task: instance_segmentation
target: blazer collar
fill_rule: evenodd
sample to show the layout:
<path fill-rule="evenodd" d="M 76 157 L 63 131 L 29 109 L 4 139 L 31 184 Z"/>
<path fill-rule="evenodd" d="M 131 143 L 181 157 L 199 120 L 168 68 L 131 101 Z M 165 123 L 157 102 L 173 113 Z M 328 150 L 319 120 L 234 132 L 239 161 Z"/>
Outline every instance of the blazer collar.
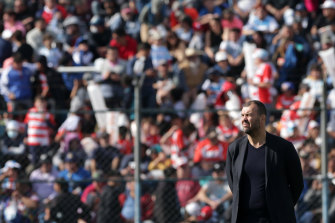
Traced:
<path fill-rule="evenodd" d="M 265 155 L 265 186 L 267 187 L 268 180 L 270 176 L 271 172 L 271 163 L 273 163 L 275 153 L 273 149 L 273 146 L 271 146 L 271 141 L 272 135 L 267 132 L 266 135 Z M 247 136 L 246 136 L 240 141 L 239 148 L 239 154 L 236 159 L 236 163 L 241 164 L 237 166 L 237 172 L 238 180 L 240 180 L 241 175 L 244 164 L 244 161 L 247 148 L 248 140 Z"/>

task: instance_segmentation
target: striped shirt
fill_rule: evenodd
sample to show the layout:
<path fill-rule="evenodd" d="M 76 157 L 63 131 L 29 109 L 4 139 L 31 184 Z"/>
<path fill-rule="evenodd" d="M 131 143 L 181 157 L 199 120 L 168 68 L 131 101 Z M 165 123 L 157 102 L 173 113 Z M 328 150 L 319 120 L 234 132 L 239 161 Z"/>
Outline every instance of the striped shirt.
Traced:
<path fill-rule="evenodd" d="M 49 124 L 54 125 L 55 125 L 55 121 L 53 115 L 47 112 L 38 112 L 37 108 L 33 107 L 34 108 L 29 109 L 28 113 L 27 113 L 24 121 L 27 125 L 27 144 L 30 146 L 46 146 L 50 145 L 50 140 L 49 138 L 51 129 L 49 128 Z"/>

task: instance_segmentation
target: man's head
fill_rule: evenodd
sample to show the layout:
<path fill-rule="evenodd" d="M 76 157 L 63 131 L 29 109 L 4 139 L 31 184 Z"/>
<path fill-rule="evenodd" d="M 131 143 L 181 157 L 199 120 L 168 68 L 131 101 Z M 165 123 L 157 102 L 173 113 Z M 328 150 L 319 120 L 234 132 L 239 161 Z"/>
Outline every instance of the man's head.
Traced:
<path fill-rule="evenodd" d="M 244 104 L 242 109 L 241 116 L 241 122 L 243 130 L 246 134 L 251 135 L 252 135 L 259 132 L 259 131 L 264 129 L 265 131 L 266 115 L 267 113 L 266 108 L 262 102 L 256 100 L 252 100 Z"/>
<path fill-rule="evenodd" d="M 13 56 L 13 69 L 18 70 L 22 70 L 23 62 L 24 60 L 22 54 L 18 52 L 16 52 Z"/>

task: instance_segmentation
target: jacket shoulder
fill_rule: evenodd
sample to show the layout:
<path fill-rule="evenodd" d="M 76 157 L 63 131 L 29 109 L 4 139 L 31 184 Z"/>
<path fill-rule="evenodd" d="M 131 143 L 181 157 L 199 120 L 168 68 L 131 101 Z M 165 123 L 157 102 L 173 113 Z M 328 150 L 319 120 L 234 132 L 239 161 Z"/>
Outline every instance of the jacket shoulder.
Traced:
<path fill-rule="evenodd" d="M 243 136 L 242 136 L 238 138 L 231 143 L 230 142 L 228 149 L 230 150 L 228 151 L 234 150 L 239 147 L 240 144 L 245 140 L 247 140 L 247 136 L 245 135 Z"/>

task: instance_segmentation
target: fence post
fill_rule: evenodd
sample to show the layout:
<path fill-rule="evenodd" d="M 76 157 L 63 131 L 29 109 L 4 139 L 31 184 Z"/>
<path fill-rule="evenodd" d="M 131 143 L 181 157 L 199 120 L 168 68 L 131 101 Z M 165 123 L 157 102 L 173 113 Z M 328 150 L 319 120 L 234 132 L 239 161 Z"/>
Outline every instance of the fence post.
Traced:
<path fill-rule="evenodd" d="M 327 98 L 326 87 L 326 81 L 327 75 L 325 74 L 323 78 L 322 100 L 321 105 L 321 135 L 322 139 L 321 152 L 321 172 L 322 178 L 321 176 L 322 182 L 322 215 L 323 223 L 329 223 L 328 208 L 329 199 L 328 194 L 328 178 L 327 171 L 328 173 L 327 156 L 327 130 L 326 132 L 327 126 L 327 107 L 326 102 Z"/>
<path fill-rule="evenodd" d="M 144 72 L 141 76 L 137 75 L 134 78 L 134 108 L 136 128 L 135 145 L 134 149 L 135 149 L 134 153 L 135 169 L 134 177 L 135 183 L 135 217 L 134 222 L 136 223 L 140 223 L 141 221 L 141 206 L 140 202 L 141 196 L 141 177 L 140 179 L 141 172 L 140 168 L 141 160 L 141 87 L 143 83 L 145 75 Z"/>

